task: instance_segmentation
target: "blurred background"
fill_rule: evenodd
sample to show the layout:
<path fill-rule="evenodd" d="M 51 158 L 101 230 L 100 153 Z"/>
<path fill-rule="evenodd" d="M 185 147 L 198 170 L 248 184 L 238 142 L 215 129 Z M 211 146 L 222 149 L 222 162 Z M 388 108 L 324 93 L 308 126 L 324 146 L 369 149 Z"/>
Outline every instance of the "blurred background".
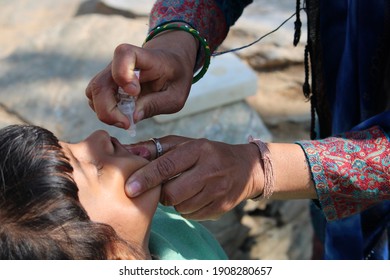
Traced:
<path fill-rule="evenodd" d="M 293 47 L 294 17 L 277 31 L 251 47 L 235 53 L 214 57 L 207 75 L 191 90 L 190 98 L 182 112 L 171 116 L 162 116 L 146 120 L 137 125 L 137 136 L 131 139 L 126 132 L 99 122 L 88 106 L 84 91 L 90 79 L 110 62 L 115 48 L 119 43 L 128 43 L 141 46 L 148 29 L 148 14 L 154 2 L 150 0 L 39 0 L 0 0 L 0 127 L 17 123 L 25 123 L 39 125 L 51 130 L 61 139 L 67 141 L 79 141 L 97 129 L 105 129 L 125 143 L 129 143 L 170 134 L 207 138 L 230 143 L 246 143 L 248 135 L 261 138 L 265 141 L 288 142 L 309 138 L 310 120 L 310 106 L 303 96 L 301 89 L 304 78 L 303 57 L 306 38 L 305 16 L 302 11 L 303 27 L 301 41 L 297 47 Z M 203 222 L 222 244 L 231 259 L 310 259 L 312 231 L 308 211 L 308 201 L 270 201 L 257 202 L 248 201 L 223 216 L 220 220 Z M 231 30 L 228 37 L 218 50 L 227 50 L 248 44 L 277 27 L 295 12 L 295 1 L 287 0 L 270 1 L 264 0 L 254 0 Z"/>

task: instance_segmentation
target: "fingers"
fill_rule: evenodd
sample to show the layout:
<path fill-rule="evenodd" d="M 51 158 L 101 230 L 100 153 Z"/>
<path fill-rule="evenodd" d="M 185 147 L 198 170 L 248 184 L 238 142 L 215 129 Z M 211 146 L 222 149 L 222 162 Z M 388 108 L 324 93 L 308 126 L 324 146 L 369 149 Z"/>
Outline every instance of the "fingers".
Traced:
<path fill-rule="evenodd" d="M 157 148 L 155 143 L 151 140 L 146 140 L 148 141 L 144 141 L 129 145 L 125 145 L 125 147 L 131 151 L 133 153 L 141 156 L 146 155 L 147 155 L 149 160 L 153 160 L 157 158 Z M 170 135 L 172 136 L 167 136 L 160 138 L 154 138 L 159 141 L 162 146 L 162 154 L 163 154 L 174 148 L 177 144 L 178 145 L 194 139 L 185 137 Z"/>
<path fill-rule="evenodd" d="M 123 128 L 128 128 L 130 124 L 128 118 L 117 109 L 115 95 L 119 86 L 129 95 L 138 96 L 134 115 L 134 120 L 136 123 L 146 118 L 161 114 L 175 113 L 182 109 L 186 101 L 190 90 L 192 77 L 192 72 L 188 69 L 184 71 L 183 63 L 186 59 L 169 50 L 165 51 L 158 49 L 154 50 L 141 48 L 128 44 L 121 44 L 115 50 L 112 62 L 109 66 L 93 78 L 86 89 L 86 94 L 89 99 L 89 106 L 94 110 L 101 121 L 111 125 Z M 137 76 L 135 69 L 139 70 L 139 79 Z"/>
<path fill-rule="evenodd" d="M 136 61 L 138 48 L 127 44 L 122 44 L 115 48 L 114 55 L 112 62 L 112 75 L 113 79 L 123 90 L 129 94 L 134 96 L 139 94 L 141 90 L 139 80 L 135 72 L 136 66 Z"/>
<path fill-rule="evenodd" d="M 194 213 L 200 209 L 210 204 L 213 200 L 212 196 L 208 196 L 204 194 L 205 186 L 202 182 L 197 180 L 193 175 L 191 171 L 187 171 L 180 175 L 171 179 L 170 181 L 165 182 L 163 186 L 164 190 L 161 194 L 160 200 L 164 205 L 169 206 L 175 206 L 176 210 L 182 214 L 189 214 Z M 177 188 L 178 185 L 181 188 Z"/>
<path fill-rule="evenodd" d="M 220 188 L 220 185 L 216 182 L 210 185 L 207 185 L 204 180 L 198 180 L 200 176 L 195 174 L 192 168 L 179 176 L 163 184 L 163 189 L 160 200 L 164 206 L 174 206 L 177 212 L 179 212 L 183 217 L 194 220 L 212 220 L 217 219 L 224 213 L 230 210 L 235 206 L 226 199 L 230 195 L 224 191 L 224 188 Z"/>
<path fill-rule="evenodd" d="M 163 155 L 154 160 L 134 173 L 129 179 L 125 189 L 128 197 L 134 197 L 158 185 L 162 185 L 162 191 L 160 201 L 165 205 L 174 206 L 184 217 L 197 220 L 216 219 L 224 213 L 230 210 L 251 194 L 254 182 L 252 174 L 252 162 L 258 163 L 257 155 L 253 151 L 253 145 L 231 145 L 219 142 L 210 141 L 206 139 L 192 139 L 176 136 L 170 136 L 159 139 L 163 147 Z M 156 146 L 149 140 L 144 146 L 148 146 L 151 153 L 156 154 Z M 245 162 L 249 161 L 249 166 Z"/>
<path fill-rule="evenodd" d="M 128 127 L 130 124 L 128 118 L 120 112 L 116 105 L 117 103 L 115 96 L 118 87 L 112 78 L 111 73 L 111 64 L 93 78 L 88 85 L 86 89 L 86 95 L 89 100 L 89 106 L 96 112 L 97 116 L 102 122 L 122 128 Z"/>
<path fill-rule="evenodd" d="M 143 119 L 149 118 L 157 115 L 164 114 L 168 114 L 175 113 L 179 111 L 183 108 L 186 101 L 189 93 L 189 89 L 184 91 L 177 91 L 169 87 L 167 90 L 145 94 L 141 94 L 137 100 L 137 104 L 136 108 L 135 117 L 136 123 Z"/>
<path fill-rule="evenodd" d="M 192 77 L 191 73 L 186 75 L 184 71 L 180 71 L 182 65 L 173 63 L 171 62 L 176 60 L 167 58 L 168 54 L 164 54 L 154 53 L 155 57 L 151 60 L 155 61 L 152 68 L 148 69 L 142 69 L 140 80 L 142 84 L 141 94 L 138 96 L 135 114 L 135 121 L 138 122 L 143 119 L 149 118 L 161 114 L 171 114 L 180 111 L 184 106 L 190 92 Z"/>
<path fill-rule="evenodd" d="M 131 177 L 127 181 L 125 189 L 126 193 L 129 197 L 135 197 L 148 190 L 163 183 L 176 176 L 182 172 L 192 167 L 196 162 L 197 156 L 191 153 L 191 147 L 194 144 L 186 145 L 183 144 L 191 143 L 191 141 L 187 142 L 188 138 L 170 136 L 169 138 L 165 137 L 159 140 L 162 144 L 164 154 L 160 157 L 154 160 L 147 165 L 133 173 Z"/>
<path fill-rule="evenodd" d="M 158 185 L 181 172 L 181 170 L 189 167 L 194 163 L 190 160 L 185 163 L 181 162 L 179 166 L 178 162 L 172 156 L 168 157 L 164 155 L 163 156 L 153 161 L 141 169 L 137 171 L 131 176 L 126 184 L 126 194 L 130 197 L 135 197 L 148 190 Z"/>
<path fill-rule="evenodd" d="M 119 86 L 123 88 L 125 92 L 131 95 L 138 95 L 140 92 L 140 83 L 134 71 L 135 67 L 149 69 L 153 64 L 153 60 L 149 57 L 147 52 L 143 52 L 141 48 L 126 44 L 122 44 L 117 47 L 114 53 L 113 61 L 102 71 L 99 73 L 91 80 L 86 89 L 86 95 L 88 99 L 89 106 L 96 112 L 97 116 L 102 122 L 122 128 L 128 128 L 130 123 L 127 117 L 118 110 L 117 105 L 117 101 L 115 97 Z"/>

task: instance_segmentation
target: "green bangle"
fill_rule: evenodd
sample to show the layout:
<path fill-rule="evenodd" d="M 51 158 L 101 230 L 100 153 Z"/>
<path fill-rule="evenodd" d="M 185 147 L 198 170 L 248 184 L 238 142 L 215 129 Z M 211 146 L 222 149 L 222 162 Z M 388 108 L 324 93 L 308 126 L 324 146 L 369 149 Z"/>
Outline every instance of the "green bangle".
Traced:
<path fill-rule="evenodd" d="M 189 33 L 198 40 L 203 48 L 205 54 L 205 58 L 202 69 L 193 77 L 192 85 L 193 84 L 200 80 L 204 76 L 208 69 L 210 64 L 211 53 L 210 48 L 205 38 L 201 37 L 198 31 L 187 24 L 183 23 L 182 24 L 178 23 L 168 23 L 156 27 L 150 31 L 145 40 L 144 44 L 153 38 L 160 33 L 169 30 L 181 30 Z"/>

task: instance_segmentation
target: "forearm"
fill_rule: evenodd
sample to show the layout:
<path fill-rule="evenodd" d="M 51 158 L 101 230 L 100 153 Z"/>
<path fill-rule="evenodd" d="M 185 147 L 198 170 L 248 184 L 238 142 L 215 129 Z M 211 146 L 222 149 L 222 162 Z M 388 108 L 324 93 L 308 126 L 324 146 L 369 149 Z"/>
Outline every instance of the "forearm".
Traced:
<path fill-rule="evenodd" d="M 306 157 L 303 151 L 299 145 L 295 144 L 269 143 L 267 145 L 270 151 L 271 159 L 273 167 L 274 177 L 275 181 L 271 198 L 280 200 L 291 199 L 316 199 L 317 197 L 313 182 L 311 179 L 311 175 Z"/>
<path fill-rule="evenodd" d="M 193 1 L 187 0 L 180 1 L 166 0 L 157 0 L 151 11 L 149 21 L 149 32 L 157 28 L 169 26 L 165 24 L 176 22 L 184 23 L 195 29 L 200 36 L 199 40 L 206 42 L 208 50 L 212 53 L 223 41 L 226 37 L 230 27 L 241 15 L 245 7 L 253 1 L 251 0 L 245 0 L 241 1 L 231 0 L 217 0 L 213 1 L 205 0 L 197 0 Z M 179 39 L 171 40 L 172 50 L 179 50 L 184 49 L 187 53 L 191 52 L 191 56 L 196 55 L 195 63 L 190 65 L 194 73 L 205 65 L 208 67 L 207 63 L 209 56 L 204 48 L 200 48 L 199 41 L 196 42 L 197 50 L 195 55 L 192 50 L 192 46 L 187 50 L 188 43 L 192 43 L 193 39 Z"/>
<path fill-rule="evenodd" d="M 305 152 L 308 159 L 319 201 L 327 219 L 332 220 L 338 219 L 358 213 L 379 202 L 390 199 L 390 191 L 389 184 L 390 180 L 389 163 L 390 144 L 387 135 L 378 127 L 374 127 L 364 131 L 346 133 L 337 137 L 331 137 L 323 140 L 313 141 L 303 141 L 299 142 Z"/>
<path fill-rule="evenodd" d="M 313 199 L 317 198 L 316 193 L 309 169 L 305 154 L 299 145 L 295 144 L 273 143 L 264 143 L 256 139 L 250 139 L 249 147 L 251 147 L 252 151 L 248 151 L 245 157 L 248 161 L 254 162 L 255 166 L 252 170 L 254 186 L 250 193 L 249 198 L 257 198 L 282 200 L 291 199 Z"/>
<path fill-rule="evenodd" d="M 390 143 L 385 132 L 377 126 L 364 131 L 347 133 L 334 137 L 330 137 L 323 140 L 303 141 L 293 144 L 268 143 L 274 172 L 274 182 L 272 199 L 318 199 L 325 216 L 329 221 L 346 217 L 360 212 L 382 201 L 390 199 Z M 257 184 L 264 186 L 264 175 L 259 171 L 260 179 Z M 258 188 L 254 196 L 261 193 L 264 189 Z M 260 167 L 263 171 L 264 165 Z"/>
<path fill-rule="evenodd" d="M 180 1 L 164 0 L 158 0 L 155 3 L 150 14 L 150 20 L 149 27 L 152 29 L 166 22 L 185 22 L 189 24 L 194 28 L 199 31 L 201 36 L 206 39 L 209 44 L 211 51 L 214 51 L 223 41 L 226 37 L 230 26 L 234 24 L 241 14 L 245 6 L 252 2 L 252 0 L 245 0 L 241 1 L 231 0 L 217 0 L 213 1 L 199 0 L 184 0 Z"/>

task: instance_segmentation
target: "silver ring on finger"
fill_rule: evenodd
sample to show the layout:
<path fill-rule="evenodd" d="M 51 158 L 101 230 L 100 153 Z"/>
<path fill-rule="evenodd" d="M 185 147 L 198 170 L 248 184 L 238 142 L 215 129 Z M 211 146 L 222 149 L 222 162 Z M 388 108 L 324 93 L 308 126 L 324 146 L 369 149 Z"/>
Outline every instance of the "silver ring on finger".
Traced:
<path fill-rule="evenodd" d="M 156 147 L 156 156 L 157 154 L 156 158 L 160 157 L 163 153 L 163 148 L 158 138 L 151 138 L 150 141 L 151 139 L 154 143 Z"/>

